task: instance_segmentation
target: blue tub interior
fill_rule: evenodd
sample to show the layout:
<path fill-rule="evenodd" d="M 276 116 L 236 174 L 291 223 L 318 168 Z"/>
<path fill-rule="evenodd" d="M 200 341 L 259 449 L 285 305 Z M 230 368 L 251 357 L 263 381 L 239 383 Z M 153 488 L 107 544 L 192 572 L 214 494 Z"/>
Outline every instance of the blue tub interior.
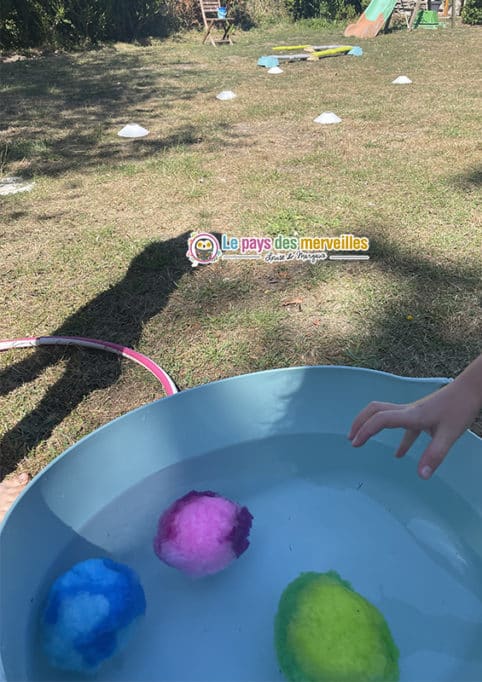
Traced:
<path fill-rule="evenodd" d="M 402 461 L 392 455 L 402 432 L 384 431 L 361 449 L 353 449 L 346 437 L 353 416 L 371 399 L 401 402 L 417 399 L 442 386 L 444 379 L 413 380 L 355 368 L 323 367 L 271 371 L 217 382 L 150 404 L 106 425 L 69 449 L 34 480 L 6 519 L 0 533 L 1 577 L 0 648 L 4 679 L 52 682 L 83 679 L 50 669 L 39 650 L 37 626 L 40 610 L 51 582 L 74 563 L 93 556 L 108 556 L 137 570 L 147 597 L 147 614 L 125 651 L 109 661 L 93 679 L 132 682 L 281 682 L 273 644 L 273 621 L 281 591 L 301 572 L 336 570 L 384 613 L 400 652 L 400 682 L 480 682 L 482 678 L 482 441 L 471 433 L 464 434 L 431 482 L 420 481 L 415 468 L 426 439 L 425 435 Z M 254 516 L 250 549 L 223 573 L 195 581 L 160 563 L 151 547 L 159 515 L 173 500 L 192 489 L 216 491 L 248 507 Z"/>

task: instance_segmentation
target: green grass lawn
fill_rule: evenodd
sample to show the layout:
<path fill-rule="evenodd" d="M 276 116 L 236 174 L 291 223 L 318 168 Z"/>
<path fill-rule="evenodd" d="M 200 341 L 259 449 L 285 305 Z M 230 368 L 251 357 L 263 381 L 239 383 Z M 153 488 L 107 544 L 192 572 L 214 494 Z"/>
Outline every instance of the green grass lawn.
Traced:
<path fill-rule="evenodd" d="M 0 64 L 0 171 L 35 179 L 33 192 L 1 198 L 0 338 L 59 333 L 90 336 L 133 346 L 163 365 L 182 388 L 241 373 L 291 365 L 338 364 L 365 366 L 409 376 L 454 376 L 482 349 L 482 261 L 480 120 L 480 29 L 470 27 L 409 33 L 401 30 L 361 43 L 364 55 L 285 65 L 283 75 L 271 76 L 255 62 L 279 43 L 345 43 L 341 33 L 287 25 L 237 34 L 234 47 L 205 47 L 196 33 L 147 47 L 121 45 L 79 54 L 57 54 Z M 3 474 L 18 469 L 34 473 L 78 438 L 123 412 L 162 396 L 160 384 L 140 367 L 99 352 L 49 349 L 0 353 L 0 449 Z M 185 256 L 189 231 L 204 230 L 240 236 L 336 236 L 347 232 L 371 239 L 369 262 L 290 263 L 228 262 L 193 269 Z M 143 140 L 121 140 L 115 133 L 129 121 L 151 130 Z M 325 110 L 343 118 L 338 126 L 318 126 L 312 120 Z M 214 96 L 224 88 L 236 91 L 236 100 L 220 103 Z M 395 86 L 390 82 L 403 73 L 413 80 L 412 86 Z"/>

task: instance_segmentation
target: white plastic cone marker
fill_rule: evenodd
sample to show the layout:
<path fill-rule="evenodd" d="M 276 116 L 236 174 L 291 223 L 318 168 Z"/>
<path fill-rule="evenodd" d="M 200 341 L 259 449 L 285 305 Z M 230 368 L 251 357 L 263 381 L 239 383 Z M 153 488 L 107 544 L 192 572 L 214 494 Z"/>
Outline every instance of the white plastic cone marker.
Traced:
<path fill-rule="evenodd" d="M 221 91 L 216 97 L 218 100 L 225 101 L 233 99 L 237 96 L 236 95 L 235 93 L 231 91 Z"/>
<path fill-rule="evenodd" d="M 314 119 L 314 122 L 322 124 L 335 124 L 341 122 L 342 119 L 335 114 L 331 112 L 325 112 L 321 114 L 321 115 Z"/>
<path fill-rule="evenodd" d="M 267 72 L 270 74 L 279 74 L 283 73 L 283 70 L 280 68 L 276 66 L 274 67 L 269 68 Z"/>
<path fill-rule="evenodd" d="M 136 138 L 143 137 L 149 134 L 149 131 L 137 124 L 128 124 L 118 132 L 118 136 L 125 138 Z"/>
<path fill-rule="evenodd" d="M 27 182 L 20 177 L 16 176 L 11 176 L 0 179 L 0 195 L 5 196 L 23 192 L 31 191 L 34 186 L 35 182 Z"/>
<path fill-rule="evenodd" d="M 406 76 L 403 75 L 396 78 L 396 79 L 392 81 L 392 84 L 410 84 L 413 82 Z"/>

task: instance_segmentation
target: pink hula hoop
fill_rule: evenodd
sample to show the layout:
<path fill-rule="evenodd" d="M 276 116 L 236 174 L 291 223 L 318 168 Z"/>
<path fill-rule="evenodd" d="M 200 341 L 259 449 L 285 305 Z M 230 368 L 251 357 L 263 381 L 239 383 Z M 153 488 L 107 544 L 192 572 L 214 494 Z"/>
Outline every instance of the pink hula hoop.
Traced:
<path fill-rule="evenodd" d="M 110 342 L 90 338 L 71 336 L 44 336 L 42 337 L 28 337 L 10 340 L 0 340 L 0 352 L 12 349 L 34 347 L 44 345 L 72 345 L 107 351 L 132 360 L 146 369 L 155 376 L 162 385 L 167 396 L 177 393 L 178 389 L 171 377 L 158 365 L 148 357 L 134 350 L 124 346 Z"/>

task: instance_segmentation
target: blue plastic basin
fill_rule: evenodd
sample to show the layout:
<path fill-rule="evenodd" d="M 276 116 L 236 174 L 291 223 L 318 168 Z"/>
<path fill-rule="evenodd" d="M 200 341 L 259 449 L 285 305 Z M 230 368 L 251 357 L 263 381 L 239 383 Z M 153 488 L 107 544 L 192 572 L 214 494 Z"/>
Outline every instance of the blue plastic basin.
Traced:
<path fill-rule="evenodd" d="M 354 415 L 371 399 L 407 403 L 440 388 L 448 380 L 402 378 L 370 370 L 341 367 L 309 367 L 263 372 L 208 384 L 144 406 L 108 424 L 76 443 L 32 481 L 6 518 L 0 530 L 0 660 L 6 682 L 80 680 L 49 668 L 39 651 L 37 625 L 45 595 L 53 579 L 77 561 L 95 556 L 108 556 L 132 566 L 140 575 L 147 597 L 147 616 L 126 650 L 108 663 L 95 679 L 131 682 L 280 682 L 273 644 L 273 619 L 282 589 L 301 572 L 336 570 L 384 613 L 400 652 L 401 682 L 481 682 L 482 670 L 482 440 L 467 432 L 457 443 L 444 464 L 428 483 L 417 478 L 416 465 L 428 437 L 422 436 L 404 460 L 392 457 L 403 432 L 386 429 L 361 449 L 354 449 L 345 438 Z M 195 582 L 159 562 L 151 547 L 158 516 L 173 500 L 192 489 L 212 489 L 247 506 L 255 517 L 249 550 L 223 573 Z"/>

